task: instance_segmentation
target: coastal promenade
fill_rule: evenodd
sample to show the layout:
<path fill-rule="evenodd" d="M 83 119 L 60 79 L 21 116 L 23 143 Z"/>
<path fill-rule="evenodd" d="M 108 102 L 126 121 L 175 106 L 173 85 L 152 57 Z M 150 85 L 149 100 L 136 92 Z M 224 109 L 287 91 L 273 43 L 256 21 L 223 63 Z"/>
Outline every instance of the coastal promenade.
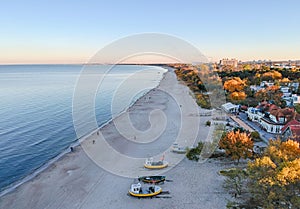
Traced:
<path fill-rule="evenodd" d="M 127 195 L 128 190 L 134 178 L 125 177 L 135 172 L 138 174 L 147 170 L 143 166 L 143 160 L 135 164 L 124 164 L 122 168 L 126 168 L 131 172 L 120 175 L 121 170 L 118 170 L 118 159 L 105 159 L 116 169 L 114 174 L 105 170 L 88 157 L 86 149 L 94 153 L 101 139 L 97 132 L 92 133 L 80 146 L 74 148 L 73 152 L 68 153 L 44 171 L 31 180 L 23 184 L 11 192 L 0 198 L 0 209 L 38 209 L 43 208 L 52 209 L 56 208 L 73 209 L 92 209 L 100 208 L 125 209 L 138 208 L 157 209 L 162 208 L 166 209 L 183 208 L 193 209 L 226 208 L 226 202 L 232 198 L 223 187 L 224 177 L 217 174 L 219 170 L 233 166 L 229 163 L 220 160 L 210 159 L 202 163 L 198 163 L 184 159 L 179 163 L 175 163 L 179 156 L 169 150 L 176 137 L 180 138 L 183 142 L 190 137 L 195 121 L 200 120 L 198 133 L 195 143 L 199 141 L 206 141 L 209 131 L 205 124 L 207 117 L 199 117 L 199 112 L 181 112 L 180 108 L 192 111 L 196 104 L 188 88 L 177 81 L 175 74 L 171 69 L 165 76 L 158 87 L 142 97 L 130 108 L 124 113 L 105 126 L 100 130 L 109 142 L 110 146 L 122 154 L 134 157 L 140 157 L 146 153 L 165 153 L 165 158 L 170 164 L 169 170 L 163 173 L 173 182 L 167 182 L 160 187 L 170 192 L 169 198 L 138 199 Z M 153 142 L 147 144 L 142 149 L 138 149 L 137 142 L 145 139 L 137 135 L 129 135 L 125 137 L 133 140 L 122 140 L 120 133 L 116 131 L 115 122 L 122 120 L 128 113 L 135 128 L 141 130 L 149 129 L 149 114 L 152 110 L 158 108 L 164 112 L 167 122 L 166 130 Z M 179 104 L 173 101 L 172 94 L 177 95 Z M 152 121 L 159 121 L 154 111 Z M 182 119 L 187 121 L 183 129 L 181 123 Z M 182 133 L 178 136 L 177 128 L 182 129 Z M 161 89 L 168 89 L 168 94 Z"/>

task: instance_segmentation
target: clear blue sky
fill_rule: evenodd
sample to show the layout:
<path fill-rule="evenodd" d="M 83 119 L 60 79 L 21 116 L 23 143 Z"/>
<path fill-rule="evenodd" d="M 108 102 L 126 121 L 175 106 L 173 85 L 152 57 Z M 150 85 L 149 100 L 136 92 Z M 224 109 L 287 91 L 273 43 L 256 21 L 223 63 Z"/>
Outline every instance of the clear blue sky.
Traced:
<path fill-rule="evenodd" d="M 196 1 L 156 0 L 148 1 L 144 0 L 124 1 L 109 0 L 105 1 L 85 0 L 11 0 L 1 1 L 0 8 L 0 63 L 67 63 L 86 62 L 95 52 L 116 39 L 133 34 L 147 32 L 165 33 L 177 36 L 192 43 L 205 55 L 215 60 L 226 57 L 244 60 L 271 59 L 275 60 L 286 59 L 300 59 L 300 1 L 262 0 L 243 1 L 239 0 L 202 0 Z"/>

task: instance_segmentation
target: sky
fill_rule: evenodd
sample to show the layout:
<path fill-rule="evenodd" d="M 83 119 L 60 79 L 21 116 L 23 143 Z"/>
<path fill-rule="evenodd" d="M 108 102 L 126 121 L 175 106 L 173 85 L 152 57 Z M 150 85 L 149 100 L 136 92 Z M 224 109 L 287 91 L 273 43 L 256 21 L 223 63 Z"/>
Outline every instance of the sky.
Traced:
<path fill-rule="evenodd" d="M 0 64 L 40 63 L 86 63 L 99 50 L 109 44 L 123 37 L 146 32 L 168 34 L 187 41 L 197 48 L 212 61 L 216 61 L 222 58 L 236 58 L 243 61 L 252 60 L 300 60 L 300 29 L 299 25 L 300 19 L 300 1 L 294 0 L 254 0 L 250 1 L 232 0 L 181 0 L 154 0 L 150 1 L 142 0 L 108 0 L 104 1 L 98 0 L 11 0 L 7 1 L 0 1 Z"/>

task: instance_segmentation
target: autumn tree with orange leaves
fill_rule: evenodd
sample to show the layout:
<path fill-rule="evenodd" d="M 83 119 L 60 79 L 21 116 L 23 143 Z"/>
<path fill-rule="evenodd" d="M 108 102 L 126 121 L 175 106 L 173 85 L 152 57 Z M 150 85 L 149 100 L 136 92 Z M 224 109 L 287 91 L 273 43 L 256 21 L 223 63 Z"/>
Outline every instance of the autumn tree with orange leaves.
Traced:
<path fill-rule="evenodd" d="M 267 72 L 263 74 L 262 74 L 261 78 L 262 76 L 262 80 L 268 81 L 269 80 L 278 80 L 282 78 L 282 74 L 277 71 L 269 71 L 271 72 Z"/>
<path fill-rule="evenodd" d="M 271 101 L 271 100 L 278 106 L 282 107 L 282 108 L 286 106 L 286 104 L 284 100 L 282 99 L 282 95 L 283 95 L 279 88 L 280 87 L 273 85 L 275 86 L 271 86 L 264 89 L 262 89 L 256 92 L 254 96 L 259 102 L 264 101 Z"/>
<path fill-rule="evenodd" d="M 242 202 L 228 202 L 228 208 L 252 208 L 279 209 L 300 208 L 300 151 L 299 142 L 292 140 L 288 140 L 283 142 L 279 139 L 275 140 L 270 140 L 268 145 L 262 155 L 251 161 L 249 161 L 247 167 L 243 169 L 241 168 L 237 168 L 225 171 L 227 172 L 225 183 L 227 187 L 232 190 L 232 188 L 239 188 L 238 195 L 241 195 Z M 234 137 L 232 133 L 225 138 Z M 228 143 L 228 139 L 224 142 Z"/>
<path fill-rule="evenodd" d="M 291 140 L 282 143 L 280 139 L 275 140 L 271 140 L 263 156 L 252 162 L 249 162 L 247 170 L 249 177 L 249 189 L 253 196 L 252 199 L 254 203 L 263 208 L 300 208 L 300 151 L 298 142 Z"/>
<path fill-rule="evenodd" d="M 230 156 L 233 160 L 237 160 L 238 164 L 241 158 L 247 159 L 246 158 L 252 157 L 253 153 L 253 141 L 252 141 L 250 136 L 246 132 L 242 132 L 238 131 L 233 131 L 229 132 L 223 137 L 221 139 L 219 143 L 220 148 L 225 150 L 226 154 L 226 155 Z"/>
<path fill-rule="evenodd" d="M 241 80 L 239 77 L 235 77 L 231 79 L 224 82 L 224 89 L 228 91 L 229 93 L 229 97 L 231 100 L 236 102 L 244 100 L 246 97 L 246 95 L 244 91 L 243 91 L 246 85 L 245 81 Z"/>

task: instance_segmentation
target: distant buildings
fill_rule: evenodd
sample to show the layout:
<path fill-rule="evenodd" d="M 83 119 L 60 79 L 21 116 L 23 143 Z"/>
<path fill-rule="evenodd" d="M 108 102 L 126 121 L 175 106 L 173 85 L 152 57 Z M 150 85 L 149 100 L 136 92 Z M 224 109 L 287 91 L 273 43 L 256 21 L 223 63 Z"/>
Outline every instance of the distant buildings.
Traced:
<path fill-rule="evenodd" d="M 300 60 L 296 60 L 280 61 L 262 60 L 256 60 L 252 61 L 247 61 L 240 63 L 243 64 L 249 64 L 255 66 L 256 66 L 257 69 L 260 69 L 261 66 L 268 66 L 268 67 L 276 69 L 276 68 L 291 69 L 300 67 Z"/>
<path fill-rule="evenodd" d="M 235 68 L 237 68 L 238 64 L 238 60 L 236 59 L 226 59 L 228 58 L 220 60 L 220 65 L 221 67 L 225 66 L 229 66 Z"/>

